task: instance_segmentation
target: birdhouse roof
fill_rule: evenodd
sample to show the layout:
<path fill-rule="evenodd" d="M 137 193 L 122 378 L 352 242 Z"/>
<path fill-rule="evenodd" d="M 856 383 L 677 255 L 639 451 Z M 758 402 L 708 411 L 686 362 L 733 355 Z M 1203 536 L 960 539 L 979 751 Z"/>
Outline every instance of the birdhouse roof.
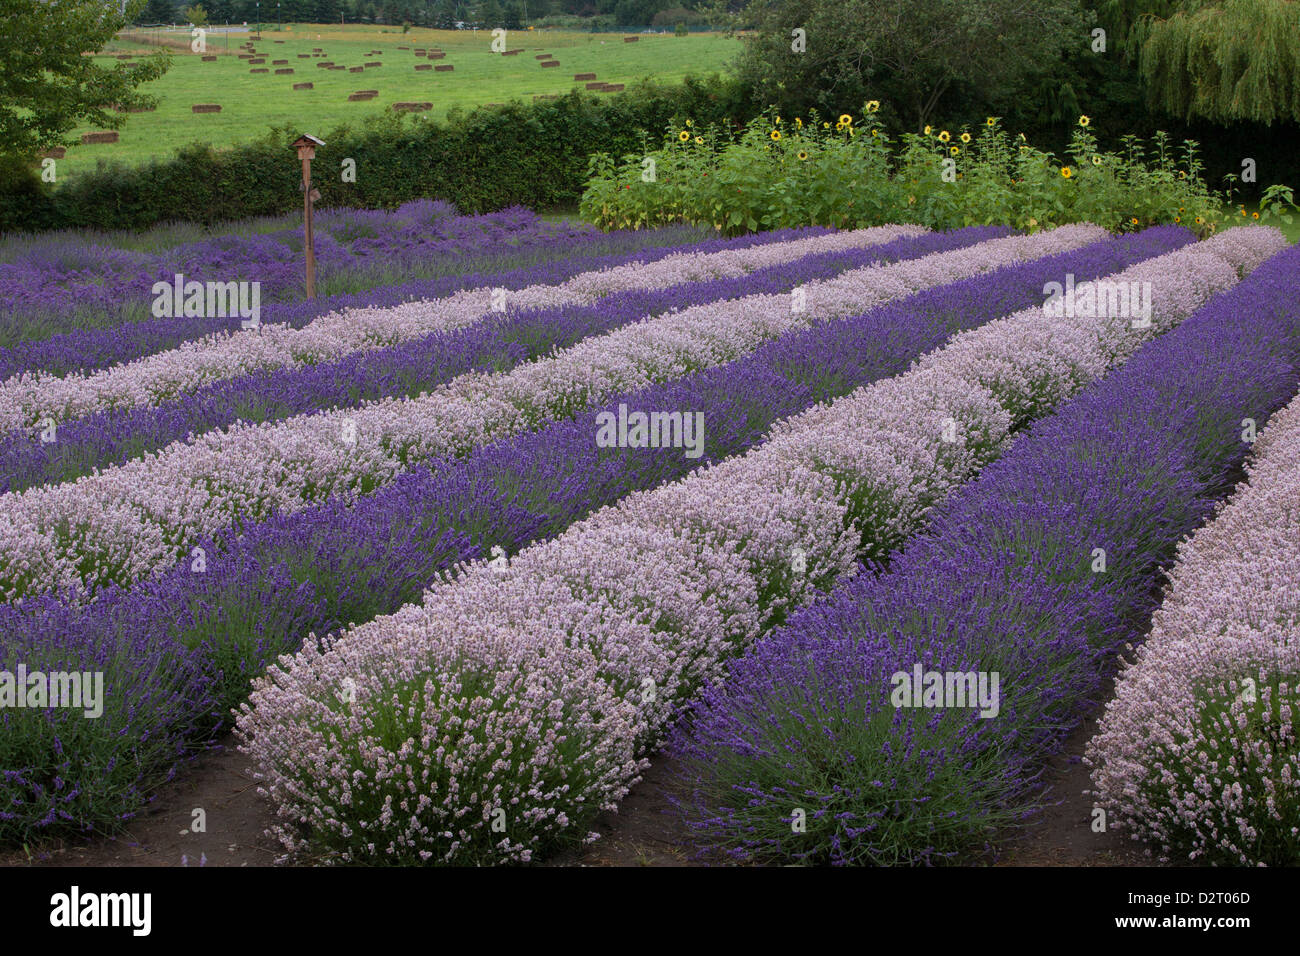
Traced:
<path fill-rule="evenodd" d="M 325 142 L 309 134 L 303 134 L 291 145 L 296 146 L 324 146 Z"/>

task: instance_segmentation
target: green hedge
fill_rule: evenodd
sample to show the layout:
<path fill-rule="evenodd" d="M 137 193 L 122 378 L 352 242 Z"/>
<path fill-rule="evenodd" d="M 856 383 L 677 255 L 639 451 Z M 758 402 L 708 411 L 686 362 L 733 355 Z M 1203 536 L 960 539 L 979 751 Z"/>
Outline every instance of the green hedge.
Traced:
<path fill-rule="evenodd" d="M 588 157 L 595 152 L 622 153 L 657 147 L 667 126 L 688 116 L 698 121 L 743 123 L 754 114 L 742 87 L 717 76 L 670 86 L 642 84 L 621 94 L 598 96 L 575 91 L 559 99 L 451 112 L 445 121 L 435 122 L 416 114 L 378 114 L 359 126 L 344 126 L 320 135 L 326 142 L 313 164 L 314 184 L 323 195 L 319 204 L 388 209 L 414 198 L 448 199 L 464 212 L 486 212 L 518 204 L 540 209 L 576 202 L 586 182 Z M 178 150 L 174 159 L 137 166 L 106 164 L 59 186 L 46 186 L 24 170 L 9 170 L 0 177 L 0 231 L 35 231 L 59 228 L 142 228 L 169 221 L 217 222 L 290 212 L 301 207 L 300 168 L 289 145 L 300 131 L 281 127 L 258 141 L 221 150 L 201 143 Z M 341 163 L 346 157 L 356 160 L 356 183 L 341 182 Z"/>

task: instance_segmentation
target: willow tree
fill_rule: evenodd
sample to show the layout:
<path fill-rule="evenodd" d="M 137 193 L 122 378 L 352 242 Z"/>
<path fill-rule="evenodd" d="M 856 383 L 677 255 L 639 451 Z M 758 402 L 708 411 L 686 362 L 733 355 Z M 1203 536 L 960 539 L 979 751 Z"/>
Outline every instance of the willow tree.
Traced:
<path fill-rule="evenodd" d="M 1138 64 L 1151 106 L 1190 121 L 1197 118 L 1218 122 L 1245 120 L 1266 123 L 1300 121 L 1300 4 L 1292 0 L 1185 0 L 1181 3 L 1148 2 L 1147 9 L 1134 17 L 1127 45 Z M 1130 1 L 1122 5 L 1140 9 L 1143 3 Z"/>

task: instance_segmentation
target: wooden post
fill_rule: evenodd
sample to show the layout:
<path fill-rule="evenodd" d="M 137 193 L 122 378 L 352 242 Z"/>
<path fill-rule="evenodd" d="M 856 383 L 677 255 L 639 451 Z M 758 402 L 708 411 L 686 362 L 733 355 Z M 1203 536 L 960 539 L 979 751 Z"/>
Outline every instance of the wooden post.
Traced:
<path fill-rule="evenodd" d="M 313 224 L 313 215 L 314 201 L 320 196 L 319 192 L 313 189 L 311 179 L 311 161 L 315 156 L 315 147 L 324 143 L 315 137 L 305 134 L 293 143 L 297 149 L 302 165 L 302 187 L 304 198 L 304 228 L 305 278 L 306 298 L 313 299 L 315 295 L 315 266 Z"/>
<path fill-rule="evenodd" d="M 315 297 L 315 264 L 312 214 L 313 210 L 310 159 L 304 156 L 302 163 L 304 195 L 304 224 L 306 271 L 306 296 L 309 300 Z"/>

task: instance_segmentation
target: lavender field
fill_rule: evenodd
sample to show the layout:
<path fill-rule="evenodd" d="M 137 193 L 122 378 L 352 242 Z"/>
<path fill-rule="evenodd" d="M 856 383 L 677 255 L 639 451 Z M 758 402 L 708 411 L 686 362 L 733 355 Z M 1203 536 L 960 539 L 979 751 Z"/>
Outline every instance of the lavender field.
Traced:
<path fill-rule="evenodd" d="M 547 221 L 523 209 L 469 217 L 442 203 L 416 202 L 390 212 L 328 212 L 318 222 L 319 296 L 301 297 L 301 235 L 248 230 L 141 251 L 72 233 L 0 242 L 0 841 L 8 848 L 92 843 L 128 830 L 217 748 L 240 748 L 279 864 L 497 865 L 580 860 L 647 773 L 665 779 L 683 859 L 716 864 L 921 864 L 987 862 L 1044 803 L 1044 770 L 1090 714 L 1105 712 L 1085 757 L 1095 776 L 1090 800 L 1114 828 L 1166 863 L 1300 863 L 1294 708 L 1300 503 L 1295 469 L 1300 355 L 1300 252 L 1270 226 L 1238 226 L 1201 239 L 1175 224 L 1114 234 L 1085 222 L 1023 233 L 999 226 L 799 228 L 719 240 L 692 226 L 615 233 Z"/>

